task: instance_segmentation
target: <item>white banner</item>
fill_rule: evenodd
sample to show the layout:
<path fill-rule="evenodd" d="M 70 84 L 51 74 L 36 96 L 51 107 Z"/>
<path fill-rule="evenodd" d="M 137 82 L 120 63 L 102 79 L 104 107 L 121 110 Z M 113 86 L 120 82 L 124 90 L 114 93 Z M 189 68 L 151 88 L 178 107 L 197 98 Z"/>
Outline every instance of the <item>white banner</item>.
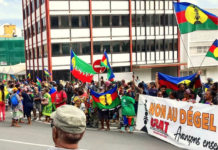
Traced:
<path fill-rule="evenodd" d="M 170 143 L 181 148 L 189 149 L 194 150 L 218 150 L 218 134 L 217 130 L 218 124 L 218 106 L 213 106 L 205 104 L 196 104 L 185 102 L 155 97 L 148 96 L 144 95 L 140 95 L 139 100 L 138 106 L 138 110 L 136 128 L 139 130 L 144 131 L 153 136 Z"/>

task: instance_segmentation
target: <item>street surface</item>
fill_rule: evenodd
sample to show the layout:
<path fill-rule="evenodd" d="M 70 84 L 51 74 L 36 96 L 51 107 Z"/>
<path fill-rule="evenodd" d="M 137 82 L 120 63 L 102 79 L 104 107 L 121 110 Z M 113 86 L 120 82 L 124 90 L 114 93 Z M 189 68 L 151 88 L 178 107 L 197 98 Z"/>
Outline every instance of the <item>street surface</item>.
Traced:
<path fill-rule="evenodd" d="M 83 138 L 79 144 L 79 149 L 98 150 L 156 150 L 178 150 L 180 149 L 170 144 L 160 140 L 145 133 L 137 131 L 133 134 L 125 133 L 120 133 L 115 127 L 110 131 L 97 131 L 97 129 L 87 129 Z M 6 114 L 6 122 L 0 122 L 0 150 L 46 150 L 54 145 L 52 138 L 52 132 L 50 124 L 46 124 L 36 121 L 30 126 L 23 124 L 19 124 L 23 126 L 20 128 L 11 127 L 11 121 L 12 115 L 9 111 Z"/>

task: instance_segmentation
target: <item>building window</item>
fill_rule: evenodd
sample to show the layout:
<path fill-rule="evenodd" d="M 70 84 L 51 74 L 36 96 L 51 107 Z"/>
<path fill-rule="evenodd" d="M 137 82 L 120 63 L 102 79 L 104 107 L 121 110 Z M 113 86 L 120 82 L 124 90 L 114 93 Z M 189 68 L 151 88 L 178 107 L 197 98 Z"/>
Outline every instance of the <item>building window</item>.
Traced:
<path fill-rule="evenodd" d="M 129 15 L 124 15 L 126 16 L 122 15 L 121 17 L 122 21 L 122 26 L 124 27 L 128 27 L 129 25 Z"/>
<path fill-rule="evenodd" d="M 155 40 L 151 40 L 150 43 L 150 45 L 151 51 L 155 51 Z"/>
<path fill-rule="evenodd" d="M 76 55 L 80 55 L 81 54 L 80 51 L 80 43 L 72 43 L 72 49 Z"/>
<path fill-rule="evenodd" d="M 26 30 L 24 30 L 24 37 L 26 41 L 28 35 L 27 34 L 28 31 Z"/>
<path fill-rule="evenodd" d="M 164 18 L 165 16 L 164 15 L 160 15 L 160 25 L 163 26 L 164 26 Z"/>
<path fill-rule="evenodd" d="M 27 16 L 26 15 L 26 11 L 27 10 L 23 9 L 23 15 L 25 20 Z"/>
<path fill-rule="evenodd" d="M 112 16 L 112 26 L 119 26 L 119 16 Z"/>
<path fill-rule="evenodd" d="M 70 55 L 70 44 L 62 44 L 62 55 Z"/>
<path fill-rule="evenodd" d="M 30 13 L 30 5 L 28 5 L 27 8 L 27 14 L 29 17 Z"/>
<path fill-rule="evenodd" d="M 34 48 L 34 59 L 37 59 L 38 53 L 37 55 L 37 50 L 39 49 Z"/>
<path fill-rule="evenodd" d="M 34 8 L 34 0 L 31 2 L 31 12 L 33 13 L 35 9 Z"/>
<path fill-rule="evenodd" d="M 44 45 L 43 51 L 44 53 L 44 57 L 47 57 L 47 53 L 48 55 L 47 50 L 47 45 Z"/>
<path fill-rule="evenodd" d="M 52 44 L 52 56 L 59 56 L 60 54 L 60 44 Z"/>
<path fill-rule="evenodd" d="M 178 39 L 174 39 L 174 51 L 178 51 Z"/>
<path fill-rule="evenodd" d="M 169 24 L 168 18 L 169 18 L 167 14 L 165 16 L 165 26 L 168 26 Z"/>
<path fill-rule="evenodd" d="M 130 46 L 129 41 L 123 41 L 122 43 L 121 41 L 122 51 L 123 53 L 127 53 L 128 51 L 128 54 L 130 50 Z"/>
<path fill-rule="evenodd" d="M 28 38 L 32 37 L 31 36 L 31 28 L 29 26 L 28 31 Z"/>
<path fill-rule="evenodd" d="M 137 23 L 137 26 L 140 27 L 141 25 L 141 15 L 136 15 L 137 21 L 136 19 Z"/>
<path fill-rule="evenodd" d="M 31 50 L 29 50 L 30 61 L 32 58 L 33 58 Z"/>
<path fill-rule="evenodd" d="M 45 0 L 41 0 L 41 5 L 44 4 Z"/>
<path fill-rule="evenodd" d="M 35 33 L 35 25 L 32 25 L 32 28 L 33 36 L 37 35 Z"/>
<path fill-rule="evenodd" d="M 93 16 L 93 27 L 100 27 L 100 16 Z"/>
<path fill-rule="evenodd" d="M 77 16 L 72 16 L 71 19 L 71 26 L 74 27 L 79 27 L 79 17 Z"/>
<path fill-rule="evenodd" d="M 152 15 L 146 15 L 146 25 L 147 27 L 151 25 L 151 18 L 150 20 L 151 16 Z"/>
<path fill-rule="evenodd" d="M 67 16 L 61 16 L 61 27 L 64 28 L 69 28 L 69 17 Z"/>
<path fill-rule="evenodd" d="M 40 7 L 39 6 L 39 0 L 36 0 L 36 8 Z"/>
<path fill-rule="evenodd" d="M 103 51 L 105 51 L 105 49 L 107 53 L 110 53 L 110 47 L 111 43 L 109 42 L 103 42 Z"/>
<path fill-rule="evenodd" d="M 145 52 L 144 41 L 145 40 L 138 40 L 137 43 L 137 51 L 141 52 Z"/>
<path fill-rule="evenodd" d="M 56 28 L 58 28 L 59 24 L 58 21 L 58 17 L 56 16 L 52 16 L 50 17 L 51 25 L 51 29 Z"/>
<path fill-rule="evenodd" d="M 157 15 L 156 13 L 155 18 L 155 26 L 159 26 L 160 24 L 160 15 Z"/>
<path fill-rule="evenodd" d="M 113 52 L 116 52 L 114 53 L 119 52 L 120 52 L 120 42 L 115 42 L 111 43 L 113 44 Z"/>
<path fill-rule="evenodd" d="M 42 31 L 46 31 L 46 18 L 43 18 L 42 21 Z"/>
<path fill-rule="evenodd" d="M 42 50 L 41 45 L 38 49 L 39 58 L 42 58 Z"/>
<path fill-rule="evenodd" d="M 82 54 L 86 54 L 90 55 L 91 54 L 90 47 L 90 43 L 82 43 Z"/>
<path fill-rule="evenodd" d="M 169 16 L 169 26 L 173 26 L 173 18 L 174 14 L 167 15 Z"/>
<path fill-rule="evenodd" d="M 173 46 L 172 39 L 166 39 L 165 42 L 165 50 L 170 51 L 174 50 L 173 49 Z"/>
<path fill-rule="evenodd" d="M 94 42 L 93 44 L 94 54 L 100 54 L 101 52 L 101 43 L 99 42 Z"/>
<path fill-rule="evenodd" d="M 151 25 L 152 26 L 156 25 L 155 24 L 155 15 L 150 15 Z"/>
<path fill-rule="evenodd" d="M 105 27 L 109 27 L 110 25 L 110 17 L 108 16 L 102 16 L 102 26 Z"/>
<path fill-rule="evenodd" d="M 40 21 L 38 21 L 37 24 L 37 33 L 38 35 L 41 31 L 40 26 L 41 28 L 40 23 Z"/>
<path fill-rule="evenodd" d="M 82 27 L 89 27 L 89 16 L 81 16 L 81 23 Z"/>

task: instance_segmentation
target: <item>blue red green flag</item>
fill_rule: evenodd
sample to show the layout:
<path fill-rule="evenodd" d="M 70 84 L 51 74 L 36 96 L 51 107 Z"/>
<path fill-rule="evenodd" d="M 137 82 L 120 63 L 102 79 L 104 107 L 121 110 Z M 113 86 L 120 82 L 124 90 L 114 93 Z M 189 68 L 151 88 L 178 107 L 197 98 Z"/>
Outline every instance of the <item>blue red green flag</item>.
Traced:
<path fill-rule="evenodd" d="M 115 87 L 108 91 L 104 93 L 97 93 L 92 90 L 91 91 L 91 95 L 92 97 L 99 109 L 103 111 L 108 110 L 114 110 L 115 108 L 119 108 L 120 106 L 120 102 L 121 104 L 117 91 L 117 86 L 115 86 Z"/>
<path fill-rule="evenodd" d="M 215 15 L 202 9 L 195 5 L 190 3 L 184 2 L 173 2 L 176 16 L 178 24 L 181 34 L 183 34 L 199 30 L 218 30 L 218 17 Z"/>
<path fill-rule="evenodd" d="M 49 93 L 51 96 L 52 103 L 56 102 L 55 101 L 55 99 L 57 91 L 54 87 L 52 87 L 49 92 Z"/>
<path fill-rule="evenodd" d="M 178 85 L 181 83 L 186 84 L 188 87 L 191 82 L 191 81 L 195 79 L 196 74 L 190 75 L 191 76 L 179 77 L 175 77 L 167 75 L 162 73 L 158 73 L 159 82 L 160 86 L 164 85 L 168 87 L 167 88 L 166 90 L 169 95 L 169 92 L 173 90 L 175 91 L 178 91 L 179 89 Z M 199 75 L 198 77 L 195 81 L 193 89 L 194 90 L 200 87 L 201 86 L 201 82 L 200 77 Z"/>
<path fill-rule="evenodd" d="M 210 48 L 207 54 L 206 53 L 206 57 L 211 57 L 218 61 L 218 40 L 216 39 Z"/>
<path fill-rule="evenodd" d="M 39 77 L 35 77 L 37 78 L 37 82 L 40 82 L 41 84 L 41 79 Z"/>
<path fill-rule="evenodd" d="M 107 69 L 107 76 L 108 80 L 113 81 L 115 77 L 115 76 L 109 62 L 109 59 L 107 55 L 107 52 L 105 51 L 101 61 L 101 64 L 99 65 L 106 67 Z"/>

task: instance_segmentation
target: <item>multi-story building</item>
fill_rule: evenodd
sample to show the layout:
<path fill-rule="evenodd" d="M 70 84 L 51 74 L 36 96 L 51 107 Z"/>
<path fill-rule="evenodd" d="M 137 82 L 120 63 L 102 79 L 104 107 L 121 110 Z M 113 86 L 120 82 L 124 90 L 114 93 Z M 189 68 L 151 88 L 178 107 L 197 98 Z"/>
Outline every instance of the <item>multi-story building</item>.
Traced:
<path fill-rule="evenodd" d="M 23 37 L 22 32 L 23 31 L 15 26 L 17 25 L 13 25 L 6 23 L 4 25 L 3 23 L 0 27 L 0 37 L 10 38 L 13 37 Z"/>
<path fill-rule="evenodd" d="M 214 81 L 218 81 L 218 62 L 214 59 L 209 57 L 205 57 L 206 54 L 213 43 L 218 37 L 218 30 L 208 30 L 204 31 L 197 31 L 190 33 L 182 35 L 181 46 L 181 59 L 183 62 L 187 62 L 188 66 L 181 66 L 181 76 L 186 76 L 192 74 L 200 69 L 202 72 L 201 78 L 203 82 L 206 82 L 207 78 L 209 77 L 214 79 Z M 218 16 L 218 9 L 206 9 L 206 11 L 210 12 Z"/>
<path fill-rule="evenodd" d="M 69 80 L 70 74 L 70 49 L 73 49 L 76 54 L 83 60 L 91 64 L 96 60 L 101 58 L 104 50 L 107 51 L 113 70 L 115 73 L 135 72 L 135 75 L 146 82 L 153 80 L 157 71 L 176 76 L 180 74 L 180 65 L 187 65 L 184 63 L 180 62 L 180 43 L 178 39 L 179 35 L 173 7 L 173 0 L 100 0 L 23 0 L 23 15 L 26 55 L 27 72 L 31 72 L 32 76 L 38 76 L 43 78 L 43 68 L 47 68 L 53 75 L 54 80 L 60 79 Z"/>

